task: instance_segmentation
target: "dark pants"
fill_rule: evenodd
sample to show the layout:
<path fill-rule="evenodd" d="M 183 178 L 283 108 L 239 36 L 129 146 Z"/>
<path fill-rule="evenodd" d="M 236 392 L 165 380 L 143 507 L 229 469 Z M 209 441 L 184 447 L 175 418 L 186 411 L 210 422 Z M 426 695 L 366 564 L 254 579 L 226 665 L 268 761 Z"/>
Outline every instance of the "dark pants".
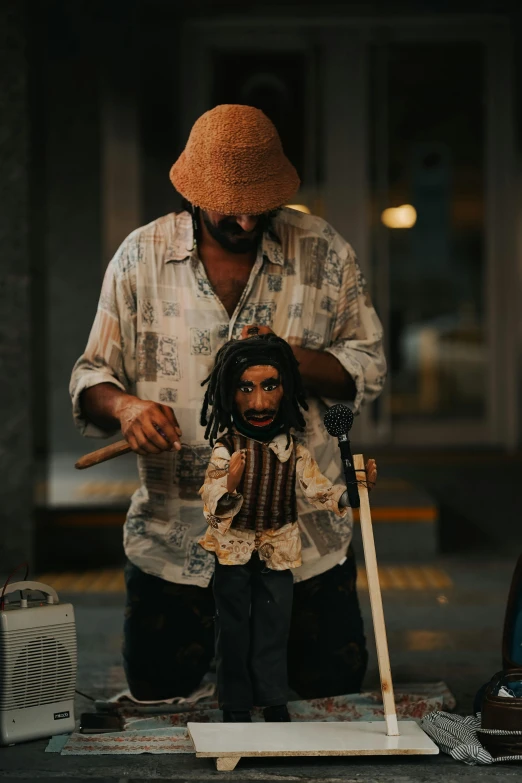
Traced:
<path fill-rule="evenodd" d="M 214 602 L 211 589 L 188 585 L 175 584 L 147 574 L 128 561 L 125 567 L 125 577 L 127 593 L 124 627 L 123 662 L 129 687 L 135 698 L 142 700 L 156 700 L 178 696 L 186 696 L 196 688 L 207 671 L 214 652 Z"/>
<path fill-rule="evenodd" d="M 292 608 L 293 576 L 290 570 L 277 571 L 269 569 L 255 551 L 249 562 L 244 565 L 223 566 L 216 560 L 213 588 L 216 610 L 216 665 L 219 706 L 223 709 L 234 710 L 250 710 L 252 706 L 269 706 L 286 704 L 288 698 L 287 647 Z"/>
<path fill-rule="evenodd" d="M 214 618 L 215 610 L 212 589 L 171 583 L 144 573 L 130 562 L 125 568 L 127 595 L 124 630 L 123 658 L 129 688 L 137 699 L 152 700 L 187 695 L 196 688 L 209 668 L 214 655 Z M 362 621 L 356 590 L 356 569 L 352 549 L 348 548 L 346 562 L 314 578 L 294 584 L 292 614 L 288 647 L 288 675 L 290 687 L 303 698 L 314 698 L 359 692 L 367 665 L 367 653 Z M 238 566 L 223 566 L 230 569 Z"/>

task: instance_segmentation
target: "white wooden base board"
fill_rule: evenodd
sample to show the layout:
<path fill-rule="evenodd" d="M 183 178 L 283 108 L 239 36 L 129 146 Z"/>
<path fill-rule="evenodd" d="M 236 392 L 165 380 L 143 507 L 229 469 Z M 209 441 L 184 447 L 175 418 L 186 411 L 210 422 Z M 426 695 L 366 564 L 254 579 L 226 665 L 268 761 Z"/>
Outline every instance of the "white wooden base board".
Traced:
<path fill-rule="evenodd" d="M 414 755 L 432 755 L 439 753 L 439 749 L 414 721 L 399 721 L 399 736 L 386 736 L 386 721 L 345 722 L 246 723 L 242 724 L 224 723 L 187 723 L 188 730 L 195 747 L 196 757 L 215 757 L 218 769 L 232 770 L 242 756 L 331 756 Z"/>

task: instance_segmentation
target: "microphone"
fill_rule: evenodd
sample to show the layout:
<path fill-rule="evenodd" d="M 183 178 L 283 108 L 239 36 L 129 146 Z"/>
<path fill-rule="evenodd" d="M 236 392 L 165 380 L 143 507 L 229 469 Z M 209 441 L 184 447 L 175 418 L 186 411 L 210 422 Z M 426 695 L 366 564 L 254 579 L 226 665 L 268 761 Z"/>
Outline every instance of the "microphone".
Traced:
<path fill-rule="evenodd" d="M 324 417 L 324 424 L 326 429 L 329 434 L 338 438 L 338 443 L 341 454 L 341 460 L 343 465 L 350 506 L 353 508 L 359 508 L 360 502 L 355 471 L 349 442 L 348 433 L 352 426 L 354 418 L 352 410 L 344 404 L 336 404 L 329 408 Z"/>

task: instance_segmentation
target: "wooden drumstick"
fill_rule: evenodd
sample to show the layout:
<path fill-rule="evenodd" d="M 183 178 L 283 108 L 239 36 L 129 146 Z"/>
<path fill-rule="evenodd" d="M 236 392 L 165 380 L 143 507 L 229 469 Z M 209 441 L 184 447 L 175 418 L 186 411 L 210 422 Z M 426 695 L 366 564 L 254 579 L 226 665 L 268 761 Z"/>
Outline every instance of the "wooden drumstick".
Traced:
<path fill-rule="evenodd" d="M 75 464 L 75 468 L 81 470 L 96 465 L 132 451 L 131 447 L 126 440 L 121 440 L 110 445 L 89 453 L 81 457 Z"/>

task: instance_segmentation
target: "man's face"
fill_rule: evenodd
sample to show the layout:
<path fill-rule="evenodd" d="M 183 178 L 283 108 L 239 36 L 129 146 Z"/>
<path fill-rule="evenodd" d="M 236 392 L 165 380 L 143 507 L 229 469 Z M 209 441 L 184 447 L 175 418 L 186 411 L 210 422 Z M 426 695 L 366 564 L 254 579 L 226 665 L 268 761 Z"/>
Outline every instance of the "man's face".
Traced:
<path fill-rule="evenodd" d="M 247 368 L 242 374 L 235 391 L 234 401 L 241 417 L 250 425 L 261 429 L 272 425 L 277 414 L 283 394 L 283 389 L 277 369 L 269 365 L 257 365 Z"/>
<path fill-rule="evenodd" d="M 268 214 L 258 215 L 259 216 L 243 215 L 228 216 L 217 212 L 200 210 L 201 217 L 210 235 L 226 250 L 233 253 L 247 253 L 256 249 L 264 231 L 268 225 L 270 219 Z"/>

